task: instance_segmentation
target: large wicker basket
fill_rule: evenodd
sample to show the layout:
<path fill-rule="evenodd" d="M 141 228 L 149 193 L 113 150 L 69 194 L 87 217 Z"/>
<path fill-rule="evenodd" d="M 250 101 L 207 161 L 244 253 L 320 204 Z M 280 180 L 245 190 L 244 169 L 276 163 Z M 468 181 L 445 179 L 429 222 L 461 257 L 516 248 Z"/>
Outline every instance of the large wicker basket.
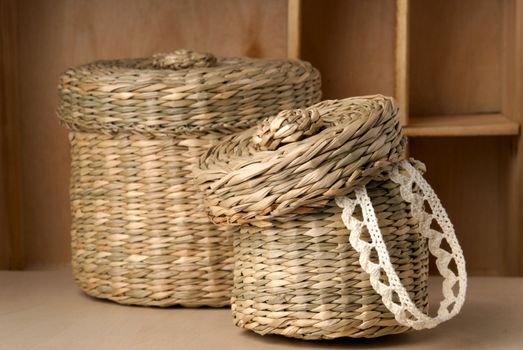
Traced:
<path fill-rule="evenodd" d="M 290 60 L 269 60 L 242 58 L 216 58 L 212 55 L 180 50 L 170 54 L 161 54 L 143 59 L 100 61 L 67 70 L 61 77 L 59 89 L 61 102 L 58 112 L 61 122 L 70 129 L 72 164 L 71 188 L 72 234 L 72 261 L 76 281 L 87 294 L 125 304 L 164 306 L 179 304 L 189 306 L 221 306 L 229 304 L 232 284 L 232 228 L 213 226 L 202 208 L 202 195 L 193 185 L 192 170 L 201 154 L 225 135 L 251 127 L 260 119 L 284 109 L 305 106 L 320 99 L 320 74 L 308 63 Z"/>
<path fill-rule="evenodd" d="M 240 233 L 235 236 L 235 272 L 232 307 L 235 324 L 262 334 L 270 333 L 305 339 L 318 339 L 342 337 L 373 337 L 406 331 L 411 323 L 398 323 L 396 315 L 376 290 L 376 283 L 386 281 L 390 275 L 377 271 L 378 282 L 369 277 L 368 263 L 363 262 L 358 246 L 341 213 L 361 223 L 364 205 L 347 213 L 336 203 L 341 199 L 352 200 L 355 189 L 365 188 L 373 206 L 390 261 L 415 308 L 424 312 L 427 308 L 428 251 L 426 242 L 409 204 L 400 194 L 401 185 L 391 179 L 393 168 L 403 177 L 406 169 L 398 170 L 396 165 L 402 158 L 404 141 L 396 114 L 397 109 L 391 99 L 380 96 L 373 96 L 335 101 L 325 101 L 306 109 L 283 112 L 240 134 L 228 137 L 220 144 L 211 148 L 201 159 L 197 182 L 206 195 L 206 206 L 215 223 L 241 225 Z M 381 262 L 380 252 L 367 249 L 367 260 Z M 364 244 L 370 240 L 369 231 L 363 230 L 360 237 Z M 423 165 L 414 161 L 414 166 L 423 171 Z M 398 303 L 398 294 L 392 300 Z"/>

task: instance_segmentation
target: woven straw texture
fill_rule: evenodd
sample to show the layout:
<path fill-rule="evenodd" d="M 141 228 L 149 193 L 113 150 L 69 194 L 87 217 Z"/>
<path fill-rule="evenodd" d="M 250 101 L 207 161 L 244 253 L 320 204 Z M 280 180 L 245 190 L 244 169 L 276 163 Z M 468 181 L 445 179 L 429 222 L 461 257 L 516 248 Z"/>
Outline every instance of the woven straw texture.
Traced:
<path fill-rule="evenodd" d="M 281 109 L 301 107 L 318 101 L 320 97 L 320 80 L 318 72 L 307 63 L 298 61 L 237 58 L 216 58 L 211 55 L 181 50 L 171 54 L 156 55 L 152 58 L 96 62 L 68 70 L 62 75 L 59 86 L 61 102 L 58 112 L 61 122 L 70 129 L 72 164 L 71 188 L 72 234 L 72 261 L 76 281 L 87 294 L 125 304 L 168 306 L 178 304 L 188 306 L 220 306 L 229 305 L 232 285 L 232 233 L 238 228 L 214 226 L 202 208 L 202 193 L 194 186 L 192 171 L 203 153 L 227 134 L 252 126 L 261 118 L 275 114 Z"/>
<path fill-rule="evenodd" d="M 210 149 L 202 159 L 197 181 L 201 189 L 206 192 L 206 206 L 215 222 L 235 224 L 252 223 L 259 226 L 272 225 L 274 220 L 284 220 L 290 215 L 301 214 L 321 208 L 336 196 L 348 195 L 355 186 L 367 183 L 373 176 L 381 173 L 385 167 L 401 159 L 405 141 L 396 115 L 398 111 L 392 100 L 381 96 L 373 96 L 338 100 L 327 100 L 303 110 L 287 110 L 266 119 L 257 126 L 238 134 L 227 137 L 222 143 Z"/>
<path fill-rule="evenodd" d="M 411 217 L 409 205 L 401 197 L 398 184 L 391 181 L 388 176 L 391 166 L 402 158 L 404 143 L 397 115 L 398 111 L 392 99 L 381 96 L 368 96 L 335 101 L 325 101 L 303 110 L 284 111 L 265 120 L 256 127 L 228 138 L 212 148 L 201 158 L 197 181 L 205 196 L 206 208 L 214 221 L 226 228 L 227 224 L 240 224 L 240 234 L 235 236 L 235 265 L 232 309 L 236 325 L 263 334 L 276 334 L 305 339 L 328 339 L 346 336 L 355 337 L 374 337 L 405 331 L 409 328 L 399 325 L 370 284 L 369 277 L 359 265 L 359 255 L 349 243 L 349 233 L 341 219 L 341 209 L 334 202 L 336 196 L 351 194 L 355 186 L 366 185 L 394 266 L 412 299 L 421 310 L 427 307 L 428 250 L 425 241 L 420 234 L 417 221 Z M 377 259 L 374 251 L 370 258 Z M 368 240 L 368 232 L 362 236 Z"/>

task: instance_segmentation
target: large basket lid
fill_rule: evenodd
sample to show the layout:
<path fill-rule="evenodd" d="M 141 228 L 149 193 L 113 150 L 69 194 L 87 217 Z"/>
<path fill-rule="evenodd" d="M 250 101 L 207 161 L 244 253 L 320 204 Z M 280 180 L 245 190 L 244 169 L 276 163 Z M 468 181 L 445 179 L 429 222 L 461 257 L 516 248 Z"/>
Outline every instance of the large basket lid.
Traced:
<path fill-rule="evenodd" d="M 149 58 L 99 61 L 69 69 L 62 74 L 59 85 L 60 105 L 58 109 L 58 115 L 62 123 L 72 130 L 110 134 L 123 132 L 136 134 L 169 135 L 180 133 L 209 132 L 229 133 L 245 129 L 253 125 L 260 119 L 284 109 L 303 107 L 320 100 L 320 74 L 309 63 L 297 60 L 277 59 L 226 58 L 184 50 L 179 50 L 169 54 L 158 54 Z"/>
<path fill-rule="evenodd" d="M 221 143 L 209 149 L 200 159 L 200 169 L 197 173 L 197 184 L 205 194 L 205 204 L 210 215 L 216 223 L 242 224 L 249 223 L 260 226 L 270 225 L 270 220 L 284 220 L 290 216 L 307 213 L 325 205 L 336 196 L 348 195 L 356 185 L 365 184 L 381 175 L 392 164 L 403 158 L 403 150 L 405 142 L 397 116 L 398 110 L 392 98 L 377 95 L 339 100 L 327 100 L 305 109 L 287 110 L 266 119 L 256 126 L 240 133 L 226 137 Z"/>

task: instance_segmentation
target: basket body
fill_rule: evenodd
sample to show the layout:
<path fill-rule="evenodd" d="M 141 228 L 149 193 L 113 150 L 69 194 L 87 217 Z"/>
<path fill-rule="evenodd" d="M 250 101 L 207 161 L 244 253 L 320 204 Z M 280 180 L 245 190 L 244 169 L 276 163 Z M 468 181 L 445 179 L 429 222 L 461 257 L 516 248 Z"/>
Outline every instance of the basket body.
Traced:
<path fill-rule="evenodd" d="M 203 194 L 194 185 L 192 172 L 202 154 L 211 146 L 227 135 L 250 127 L 260 119 L 276 113 L 281 109 L 300 107 L 318 101 L 320 97 L 319 73 L 307 63 L 299 61 L 213 58 L 211 67 L 199 61 L 186 63 L 194 55 L 183 51 L 174 56 L 174 63 L 167 67 L 152 65 L 148 59 L 97 62 L 71 69 L 62 75 L 60 86 L 61 105 L 58 112 L 61 123 L 70 129 L 72 164 L 70 191 L 72 219 L 72 261 L 76 282 L 87 294 L 125 304 L 156 306 L 224 306 L 230 303 L 233 275 L 232 234 L 237 228 L 213 226 L 203 208 Z M 171 55 L 159 63 L 170 64 Z M 209 56 L 195 55 L 206 60 Z"/>
<path fill-rule="evenodd" d="M 397 323 L 370 284 L 369 277 L 359 265 L 359 255 L 349 243 L 349 233 L 341 219 L 341 209 L 332 200 L 322 209 L 284 221 L 263 229 L 249 225 L 243 225 L 234 242 L 236 255 L 232 309 L 235 324 L 260 334 L 275 334 L 304 339 L 329 339 L 341 337 L 374 337 L 403 332 L 409 329 Z M 391 256 L 391 260 L 410 296 L 419 308 L 426 309 L 428 304 L 427 292 L 428 274 L 428 252 L 426 242 L 420 235 L 416 221 L 411 217 L 408 205 L 399 194 L 399 185 L 389 180 L 371 182 L 366 185 L 379 220 L 379 224 Z"/>
<path fill-rule="evenodd" d="M 76 281 L 85 292 L 91 296 L 110 299 L 123 304 L 162 306 L 181 304 L 188 306 L 223 306 L 229 304 L 232 281 L 232 237 L 233 227 L 218 228 L 211 223 L 201 207 L 202 195 L 192 184 L 192 168 L 198 158 L 219 136 L 213 134 L 198 138 L 185 137 L 152 139 L 137 135 L 110 136 L 90 133 L 72 132 L 70 136 L 72 155 L 71 195 L 73 268 Z"/>

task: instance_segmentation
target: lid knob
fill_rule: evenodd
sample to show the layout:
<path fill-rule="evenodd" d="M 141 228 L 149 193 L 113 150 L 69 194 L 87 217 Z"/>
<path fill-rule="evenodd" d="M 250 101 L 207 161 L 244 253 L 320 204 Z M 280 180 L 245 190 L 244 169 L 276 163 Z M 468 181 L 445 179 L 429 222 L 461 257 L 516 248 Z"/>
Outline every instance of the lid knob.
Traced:
<path fill-rule="evenodd" d="M 182 49 L 167 53 L 158 53 L 153 55 L 152 60 L 152 67 L 159 69 L 171 69 L 176 70 L 192 68 L 198 68 L 211 67 L 216 65 L 217 61 L 216 57 L 209 53 L 201 53 L 189 50 Z"/>
<path fill-rule="evenodd" d="M 282 144 L 294 142 L 315 134 L 322 130 L 323 124 L 319 111 L 314 107 L 309 109 L 304 109 L 286 110 L 282 111 L 277 115 L 266 119 L 258 125 L 257 129 L 252 138 L 255 147 L 260 150 L 275 150 Z"/>

